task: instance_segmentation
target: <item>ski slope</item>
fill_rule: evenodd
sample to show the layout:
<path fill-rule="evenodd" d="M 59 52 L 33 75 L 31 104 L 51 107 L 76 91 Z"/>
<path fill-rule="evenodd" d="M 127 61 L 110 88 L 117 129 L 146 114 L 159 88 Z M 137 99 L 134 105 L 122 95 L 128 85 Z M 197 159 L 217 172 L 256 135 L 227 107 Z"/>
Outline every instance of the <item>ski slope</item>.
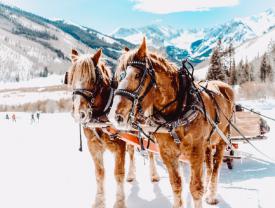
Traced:
<path fill-rule="evenodd" d="M 4 119 L 6 113 L 0 113 L 0 190 L 0 208 L 9 208 L 90 208 L 94 198 L 96 189 L 94 166 L 84 141 L 84 153 L 78 152 L 79 138 L 78 125 L 74 123 L 69 113 L 65 114 L 42 114 L 40 123 L 31 124 L 31 115 L 27 113 L 17 113 L 17 122 L 13 123 Z M 245 207 L 254 208 L 274 208 L 275 164 L 254 151 L 248 144 L 240 145 L 241 150 L 252 153 L 257 159 L 234 160 L 234 170 L 228 170 L 225 163 L 222 167 L 218 197 L 221 202 L 214 207 L 203 203 L 203 208 L 241 208 Z M 162 180 L 158 183 L 151 184 L 149 174 L 149 162 L 136 153 L 137 171 L 137 181 L 133 183 L 125 183 L 126 200 L 128 208 L 161 208 L 172 207 L 172 194 L 167 171 L 158 158 L 157 167 Z M 111 208 L 115 200 L 115 184 L 113 174 L 113 157 L 108 151 L 105 155 L 106 175 L 106 207 Z M 275 122 L 267 121 L 272 128 L 266 140 L 253 143 L 267 154 L 275 158 Z M 275 117 L 275 101 L 243 101 L 245 105 L 256 109 L 270 116 Z M 185 208 L 192 208 L 192 199 L 188 189 L 189 173 L 188 164 L 183 164 L 180 171 L 184 175 L 183 194 Z M 128 169 L 128 157 L 126 167 Z"/>

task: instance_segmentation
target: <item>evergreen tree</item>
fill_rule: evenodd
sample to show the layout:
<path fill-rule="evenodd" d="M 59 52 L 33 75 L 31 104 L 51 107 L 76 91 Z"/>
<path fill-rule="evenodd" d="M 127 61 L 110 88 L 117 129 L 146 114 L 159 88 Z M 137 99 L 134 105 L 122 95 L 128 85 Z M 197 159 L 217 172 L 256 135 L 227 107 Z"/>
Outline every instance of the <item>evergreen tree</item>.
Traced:
<path fill-rule="evenodd" d="M 268 57 L 266 53 L 263 56 L 260 68 L 260 78 L 262 82 L 271 81 L 273 81 L 273 73 L 272 68 L 269 62 L 268 61 Z"/>
<path fill-rule="evenodd" d="M 237 66 L 236 68 L 236 72 L 237 76 L 236 74 L 237 80 L 237 84 L 240 84 L 241 82 L 242 75 L 241 72 L 242 67 L 243 63 L 243 60 L 241 60 Z"/>
<path fill-rule="evenodd" d="M 207 79 L 210 80 L 218 80 L 225 81 L 226 79 L 225 71 L 223 70 L 222 57 L 221 44 L 221 40 L 219 40 L 217 45 L 215 49 L 213 51 L 212 55 L 210 59 L 210 64 L 209 69 L 207 75 Z"/>
<path fill-rule="evenodd" d="M 236 85 L 238 83 L 237 72 L 234 58 L 232 64 L 230 71 L 229 82 L 229 84 L 234 85 Z"/>
<path fill-rule="evenodd" d="M 242 81 L 245 82 L 250 82 L 251 80 L 251 74 L 250 67 L 248 63 L 248 62 L 247 58 L 246 61 L 243 67 L 243 71 L 242 76 L 243 74 Z"/>
<path fill-rule="evenodd" d="M 255 81 L 255 74 L 253 65 L 251 63 L 250 68 L 250 80 L 251 82 Z"/>
<path fill-rule="evenodd" d="M 273 82 L 274 76 L 272 68 L 270 64 L 268 63 L 266 68 L 267 80 L 271 82 Z"/>

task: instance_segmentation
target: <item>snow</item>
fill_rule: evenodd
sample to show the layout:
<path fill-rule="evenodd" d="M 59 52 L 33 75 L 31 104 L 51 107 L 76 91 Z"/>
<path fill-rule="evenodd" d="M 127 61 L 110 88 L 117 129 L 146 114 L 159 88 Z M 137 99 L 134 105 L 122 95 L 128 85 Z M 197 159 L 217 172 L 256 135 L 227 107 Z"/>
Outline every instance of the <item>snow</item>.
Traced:
<path fill-rule="evenodd" d="M 39 77 L 40 78 L 35 78 L 31 80 L 18 82 L 10 82 L 6 83 L 0 82 L 0 88 L 1 90 L 6 89 L 15 89 L 33 87 L 43 87 L 50 86 L 59 85 L 63 82 L 64 76 L 65 75 L 58 75 L 54 74 L 45 78 Z"/>
<path fill-rule="evenodd" d="M 79 28 L 85 31 L 88 29 L 78 24 L 73 22 L 74 21 L 61 19 L 59 20 L 55 20 L 58 21 L 63 22 L 65 24 L 74 26 Z"/>
<path fill-rule="evenodd" d="M 259 36 L 268 31 L 271 26 L 274 26 L 275 20 L 275 14 L 274 9 L 270 8 L 270 9 L 265 11 L 265 12 L 258 14 L 260 15 L 255 15 L 250 17 L 242 18 L 242 21 L 247 25 Z"/>
<path fill-rule="evenodd" d="M 275 39 L 275 29 L 274 29 L 269 32 L 265 34 L 260 37 L 256 38 L 246 42 L 242 45 L 236 49 L 235 56 L 236 63 L 240 62 L 242 60 L 246 60 L 251 61 L 258 56 L 260 57 L 261 56 L 266 52 L 268 51 L 269 44 L 273 41 L 274 43 Z"/>
<path fill-rule="evenodd" d="M 4 119 L 5 113 L 0 113 L 0 162 L 1 166 L 0 177 L 0 207 L 11 208 L 19 207 L 38 208 L 57 208 L 62 207 L 73 208 L 77 207 L 90 208 L 96 192 L 96 187 L 93 163 L 85 144 L 83 153 L 78 153 L 79 136 L 78 125 L 74 123 L 69 113 L 61 114 L 42 114 L 40 123 L 30 124 L 30 113 L 17 113 L 17 123 L 13 123 Z M 245 207 L 254 208 L 274 208 L 275 163 L 258 154 L 248 144 L 242 144 L 239 149 L 252 153 L 256 159 L 234 160 L 234 170 L 228 170 L 225 164 L 222 166 L 218 197 L 220 201 L 219 205 L 211 206 L 203 202 L 203 208 L 241 208 Z M 160 208 L 171 207 L 173 198 L 167 172 L 159 158 L 156 165 L 162 180 L 158 183 L 152 184 L 149 177 L 149 162 L 136 153 L 137 171 L 137 181 L 133 183 L 125 183 L 126 202 L 129 208 Z M 106 177 L 106 208 L 112 207 L 115 199 L 115 181 L 113 175 L 114 160 L 112 154 L 107 151 L 105 155 Z M 243 105 L 254 108 L 270 116 L 275 117 L 275 100 L 267 101 L 241 101 Z M 253 143 L 267 154 L 275 158 L 274 146 L 275 122 L 267 121 L 271 127 L 271 132 L 267 134 L 269 139 Z M 181 171 L 184 176 L 183 195 L 186 208 L 192 207 L 192 202 L 188 187 L 189 173 L 188 165 L 184 164 Z M 128 156 L 126 167 L 128 169 Z"/>
<path fill-rule="evenodd" d="M 189 31 L 184 31 L 177 37 L 171 40 L 171 44 L 172 44 L 177 47 L 181 49 L 190 49 L 192 43 L 196 41 L 196 40 L 203 39 L 203 38 L 205 34 L 201 29 L 201 31 L 197 31 L 193 32 Z"/>
<path fill-rule="evenodd" d="M 27 81 L 7 83 L 0 83 L 0 105 L 5 105 L 9 106 L 14 105 L 19 105 L 29 103 L 34 103 L 38 101 L 43 101 L 50 100 L 57 101 L 63 99 L 70 98 L 71 96 L 70 92 L 65 90 L 58 90 L 54 91 L 50 90 L 47 91 L 47 87 L 61 85 L 64 78 L 64 76 L 60 75 L 51 75 L 46 78 L 37 78 Z"/>
<path fill-rule="evenodd" d="M 210 66 L 206 66 L 198 69 L 195 69 L 194 74 L 195 78 L 198 80 L 205 80 L 206 78 L 209 67 Z"/>
<path fill-rule="evenodd" d="M 44 101 L 49 100 L 58 101 L 61 99 L 71 98 L 71 93 L 67 91 L 58 91 L 40 92 L 44 89 L 43 88 L 39 88 L 36 92 L 12 91 L 13 92 L 1 93 L 0 96 L 0 105 L 8 106 L 13 105 L 19 105 L 29 103 L 34 103 L 38 101 Z"/>
<path fill-rule="evenodd" d="M 143 35 L 140 31 L 140 33 L 133 34 L 128 36 L 124 38 L 125 40 L 134 44 L 140 44 L 141 41 L 144 36 L 144 33 Z"/>
<path fill-rule="evenodd" d="M 111 35 L 115 37 L 122 38 L 134 44 L 140 44 L 143 36 L 146 36 L 148 45 L 158 49 L 172 45 L 180 49 L 184 49 L 188 51 L 191 58 L 203 61 L 210 56 L 209 50 L 215 47 L 218 40 L 222 39 L 223 44 L 226 48 L 232 42 L 235 48 L 254 38 L 259 38 L 260 40 L 262 36 L 268 37 L 265 34 L 271 31 L 275 24 L 275 14 L 274 9 L 269 9 L 257 15 L 247 17 L 235 18 L 228 21 L 223 24 L 215 25 L 214 27 L 189 30 L 178 28 L 167 27 L 159 25 L 150 25 L 138 28 L 120 28 L 115 30 Z M 260 51 L 259 54 L 266 50 L 265 44 L 256 46 L 260 49 L 243 51 L 241 55 L 244 59 L 246 53 L 255 51 L 251 56 L 248 54 L 251 58 L 255 57 L 255 52 Z M 274 36 L 273 32 L 270 36 Z"/>
<path fill-rule="evenodd" d="M 98 38 L 99 38 L 104 41 L 108 43 L 113 44 L 117 42 L 118 41 L 116 41 L 112 38 L 102 34 L 98 33 L 97 34 Z"/>

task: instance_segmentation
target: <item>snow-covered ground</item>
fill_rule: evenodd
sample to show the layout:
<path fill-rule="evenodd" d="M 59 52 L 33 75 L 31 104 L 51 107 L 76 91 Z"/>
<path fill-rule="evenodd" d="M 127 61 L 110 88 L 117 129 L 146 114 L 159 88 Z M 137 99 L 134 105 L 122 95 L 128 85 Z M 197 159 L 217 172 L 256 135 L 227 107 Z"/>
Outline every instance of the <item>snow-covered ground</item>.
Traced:
<path fill-rule="evenodd" d="M 17 122 L 13 123 L 4 119 L 6 113 L 0 113 L 0 196 L 0 208 L 15 208 L 19 207 L 28 208 L 90 208 L 95 195 L 96 187 L 94 172 L 94 166 L 86 146 L 83 153 L 78 152 L 79 138 L 78 125 L 74 123 L 69 113 L 65 114 L 42 114 L 40 123 L 30 124 L 30 113 L 17 113 Z M 203 208 L 241 208 L 245 207 L 254 208 L 274 208 L 275 163 L 258 154 L 248 144 L 241 144 L 240 149 L 253 154 L 257 159 L 234 160 L 234 170 L 228 170 L 225 163 L 223 164 L 219 186 L 219 205 L 213 206 L 203 203 Z M 130 184 L 126 182 L 125 187 L 127 204 L 129 208 L 164 208 L 172 206 L 172 195 L 167 172 L 159 159 L 157 167 L 162 180 L 158 183 L 152 184 L 149 177 L 149 163 L 136 153 L 137 171 L 137 181 Z M 115 184 L 113 174 L 113 168 L 114 164 L 112 156 L 108 151 L 105 156 L 106 174 L 106 198 L 107 208 L 112 207 L 115 199 Z M 267 121 L 272 128 L 267 140 L 254 142 L 255 145 L 271 157 L 275 158 L 275 122 Z M 243 101 L 242 103 L 275 118 L 275 101 Z M 181 171 L 184 176 L 184 202 L 186 208 L 192 207 L 192 200 L 188 189 L 189 171 L 188 165 L 184 164 Z M 128 168 L 128 161 L 126 167 Z"/>
<path fill-rule="evenodd" d="M 21 88 L 40 87 L 46 87 L 51 86 L 58 85 L 62 84 L 64 79 L 64 75 L 58 75 L 54 74 L 45 78 L 39 77 L 40 78 L 35 78 L 27 81 L 15 82 L 8 82 L 6 83 L 0 82 L 0 88 L 1 90 L 6 89 L 17 89 Z"/>
<path fill-rule="evenodd" d="M 71 93 L 68 93 L 70 92 L 64 90 L 64 91 L 44 92 L 26 92 L 16 91 L 4 93 L 0 93 L 0 105 L 4 105 L 9 106 L 14 105 L 14 106 L 27 103 L 34 103 L 38 101 L 42 101 L 49 100 L 57 101 L 61 99 L 71 98 Z"/>

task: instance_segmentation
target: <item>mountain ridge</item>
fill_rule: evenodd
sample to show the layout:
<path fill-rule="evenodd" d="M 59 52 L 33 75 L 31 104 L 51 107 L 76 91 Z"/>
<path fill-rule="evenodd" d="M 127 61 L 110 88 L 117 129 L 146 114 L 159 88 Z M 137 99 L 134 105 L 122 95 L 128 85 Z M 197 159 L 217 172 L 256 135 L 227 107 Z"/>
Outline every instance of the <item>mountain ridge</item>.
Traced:
<path fill-rule="evenodd" d="M 199 63 L 209 58 L 210 55 L 218 40 L 221 39 L 224 45 L 227 46 L 232 42 L 235 48 L 249 40 L 260 36 L 272 30 L 275 26 L 275 12 L 273 7 L 256 15 L 240 18 L 234 18 L 222 24 L 216 25 L 214 27 L 206 28 L 198 28 L 185 30 L 184 28 L 176 29 L 170 26 L 166 27 L 157 25 L 151 25 L 138 28 L 118 28 L 111 34 L 113 37 L 122 38 L 137 45 L 143 36 L 146 35 L 149 45 L 153 46 L 157 45 L 161 48 L 165 47 L 169 58 L 173 59 L 173 55 L 177 54 L 180 51 L 186 54 L 185 58 L 190 58 L 195 63 Z M 174 61 L 180 61 L 179 59 Z"/>
<path fill-rule="evenodd" d="M 19 81 L 28 80 L 43 75 L 45 71 L 56 74 L 62 74 L 70 67 L 70 53 L 72 48 L 76 48 L 82 53 L 94 53 L 98 48 L 102 48 L 104 53 L 104 57 L 106 61 L 110 66 L 114 66 L 118 57 L 119 57 L 122 49 L 126 46 L 130 48 L 134 45 L 118 38 L 113 38 L 95 30 L 87 27 L 80 27 L 67 21 L 51 20 L 23 10 L 19 8 L 0 3 L 0 59 L 2 64 L 0 66 L 0 82 Z"/>

